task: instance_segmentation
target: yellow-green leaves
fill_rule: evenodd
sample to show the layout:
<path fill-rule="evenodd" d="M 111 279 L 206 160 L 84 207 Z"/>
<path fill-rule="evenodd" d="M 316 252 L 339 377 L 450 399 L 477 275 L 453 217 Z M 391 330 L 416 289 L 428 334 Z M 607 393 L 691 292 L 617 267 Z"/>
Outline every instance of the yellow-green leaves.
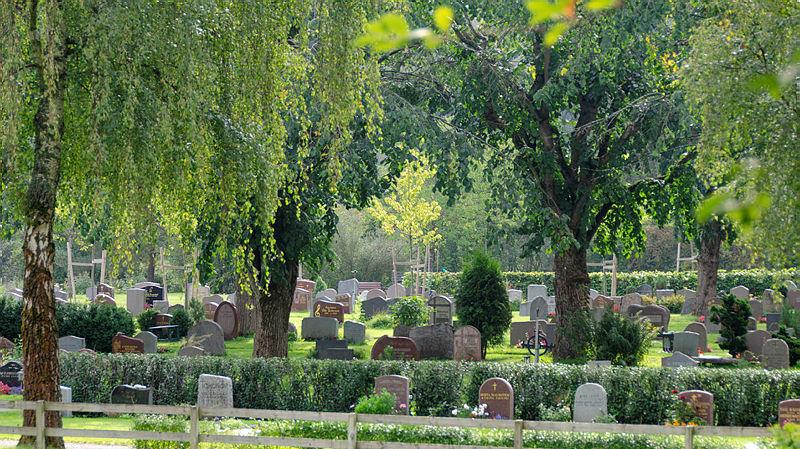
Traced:
<path fill-rule="evenodd" d="M 367 210 L 368 214 L 379 223 L 386 234 L 391 235 L 399 234 L 403 238 L 414 244 L 428 245 L 442 238 L 433 223 L 440 218 L 442 208 L 435 200 L 427 201 L 424 197 L 426 183 L 435 176 L 436 170 L 431 165 L 427 157 L 415 150 L 410 150 L 414 160 L 407 163 L 396 180 L 390 193 L 384 197 L 382 202 L 376 198 Z"/>
<path fill-rule="evenodd" d="M 725 191 L 721 191 L 715 193 L 705 200 L 697 212 L 697 218 L 700 223 L 704 223 L 709 220 L 712 216 L 726 216 L 738 224 L 744 232 L 749 232 L 753 226 L 761 217 L 764 211 L 767 210 L 771 203 L 771 198 L 767 193 L 761 192 L 756 194 L 751 198 L 740 200 L 735 197 L 732 193 Z"/>
<path fill-rule="evenodd" d="M 364 34 L 358 37 L 355 42 L 359 47 L 370 47 L 374 52 L 381 53 L 391 51 L 405 46 L 414 41 L 421 41 L 426 47 L 431 48 L 438 46 L 441 41 L 441 36 L 429 28 L 425 27 L 412 30 L 404 16 L 394 13 L 388 13 L 375 20 L 368 23 L 365 27 Z M 432 15 L 435 28 L 441 33 L 446 33 L 452 25 L 454 14 L 452 8 L 444 6 L 438 6 Z"/>
<path fill-rule="evenodd" d="M 544 34 L 544 44 L 552 47 L 577 19 L 577 12 L 578 0 L 528 0 L 526 6 L 531 15 L 529 22 L 532 26 L 537 26 L 550 22 L 554 22 Z M 599 11 L 612 8 L 618 6 L 620 0 L 588 0 L 582 4 L 589 11 Z"/>

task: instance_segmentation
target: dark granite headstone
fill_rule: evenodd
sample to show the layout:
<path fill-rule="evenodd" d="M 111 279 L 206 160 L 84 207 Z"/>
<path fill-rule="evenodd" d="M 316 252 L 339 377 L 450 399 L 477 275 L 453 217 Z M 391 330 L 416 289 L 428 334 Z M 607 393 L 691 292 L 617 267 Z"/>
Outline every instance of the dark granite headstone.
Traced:
<path fill-rule="evenodd" d="M 375 393 L 378 394 L 385 390 L 395 395 L 395 411 L 401 414 L 409 414 L 409 378 L 407 377 L 396 375 L 386 375 L 375 378 Z"/>
<path fill-rule="evenodd" d="M 138 288 L 145 290 L 145 302 L 151 306 L 153 305 L 153 301 L 161 301 L 165 300 L 164 295 L 164 290 L 162 286 L 156 285 L 145 285 Z"/>
<path fill-rule="evenodd" d="M 137 385 L 133 386 L 129 385 L 119 385 L 112 390 L 111 397 L 111 404 L 128 404 L 153 405 L 153 388 Z"/>
<path fill-rule="evenodd" d="M 389 309 L 387 302 L 384 298 L 377 297 L 379 298 L 368 299 L 361 302 L 361 310 L 364 315 L 365 319 L 370 320 L 374 315 L 382 313 L 387 313 Z"/>
<path fill-rule="evenodd" d="M 371 359 L 383 359 L 387 353 L 386 349 L 391 347 L 392 358 L 402 360 L 420 360 L 420 355 L 416 343 L 411 338 L 401 337 L 391 337 L 384 335 L 379 338 L 372 347 L 371 354 Z"/>
<path fill-rule="evenodd" d="M 21 387 L 23 383 L 23 367 L 21 363 L 14 361 L 10 361 L 0 366 L 0 381 L 10 387 Z"/>
<path fill-rule="evenodd" d="M 489 418 L 496 419 L 514 419 L 514 394 L 513 389 L 509 382 L 501 378 L 491 378 L 482 383 L 479 389 L 479 404 L 485 404 Z"/>
<path fill-rule="evenodd" d="M 135 353 L 142 354 L 145 352 L 144 343 L 142 340 L 129 337 L 119 333 L 112 338 L 112 353 Z"/>
<path fill-rule="evenodd" d="M 434 296 L 428 301 L 427 305 L 432 308 L 429 323 L 433 325 L 440 324 L 452 324 L 453 304 L 449 298 L 442 296 Z"/>
<path fill-rule="evenodd" d="M 230 340 L 239 336 L 239 317 L 237 309 L 233 304 L 227 301 L 223 301 L 216 309 L 214 317 L 214 321 L 219 324 L 223 331 L 225 340 Z"/>

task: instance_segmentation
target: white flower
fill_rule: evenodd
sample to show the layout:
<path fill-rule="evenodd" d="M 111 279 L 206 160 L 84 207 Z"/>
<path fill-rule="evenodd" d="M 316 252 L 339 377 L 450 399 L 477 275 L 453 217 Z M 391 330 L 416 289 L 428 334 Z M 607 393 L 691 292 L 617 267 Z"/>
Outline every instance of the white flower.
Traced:
<path fill-rule="evenodd" d="M 452 411 L 452 415 L 455 415 L 453 416 L 457 415 L 458 412 L 457 409 L 453 409 Z"/>

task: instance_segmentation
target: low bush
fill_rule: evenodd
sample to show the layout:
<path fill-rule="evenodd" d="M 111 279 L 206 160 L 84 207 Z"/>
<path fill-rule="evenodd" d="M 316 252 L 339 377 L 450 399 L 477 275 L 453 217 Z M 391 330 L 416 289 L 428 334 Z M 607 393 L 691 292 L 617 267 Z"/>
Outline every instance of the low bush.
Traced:
<path fill-rule="evenodd" d="M 12 341 L 16 340 L 20 337 L 21 327 L 21 323 L 22 301 L 12 298 L 9 296 L 0 296 L 0 336 L 4 337 Z"/>
<path fill-rule="evenodd" d="M 562 404 L 571 406 L 578 386 L 589 381 L 603 385 L 608 393 L 608 412 L 624 423 L 662 424 L 671 417 L 672 391 L 699 389 L 714 393 L 716 425 L 763 426 L 776 422 L 778 402 L 800 397 L 800 371 L 751 369 L 728 370 L 705 368 L 686 370 L 637 367 L 613 367 L 600 370 L 576 365 L 546 364 L 462 363 L 450 361 L 428 361 L 416 362 L 367 360 L 351 361 L 284 359 L 228 359 L 220 357 L 183 358 L 159 355 L 87 354 L 60 354 L 62 384 L 72 388 L 74 402 L 107 403 L 113 388 L 121 384 L 141 384 L 153 387 L 155 403 L 169 405 L 194 403 L 197 395 L 197 381 L 200 374 L 212 374 L 232 377 L 235 406 L 244 408 L 349 412 L 358 399 L 373 392 L 375 377 L 392 373 L 410 377 L 412 405 L 417 414 L 449 416 L 453 408 L 478 403 L 478 389 L 483 381 L 492 377 L 502 377 L 511 383 L 515 391 L 516 418 L 532 420 L 540 419 L 540 404 L 550 408 Z"/>
<path fill-rule="evenodd" d="M 203 305 L 202 301 L 193 298 L 189 303 L 188 309 L 187 311 L 192 323 L 197 323 L 205 319 L 205 309 Z"/>
<path fill-rule="evenodd" d="M 357 403 L 354 410 L 356 413 L 373 414 L 392 414 L 394 411 L 396 400 L 396 396 L 385 389 L 378 394 L 374 394 L 366 396 L 362 396 Z"/>
<path fill-rule="evenodd" d="M 136 318 L 137 323 L 140 331 L 146 331 L 155 325 L 155 316 L 161 312 L 158 310 L 153 308 L 149 308 L 140 313 Z"/>
<path fill-rule="evenodd" d="M 364 320 L 368 325 L 368 327 L 378 329 L 391 329 L 394 325 L 394 317 L 384 313 L 380 313 L 373 316 L 372 319 L 368 321 Z"/>
<path fill-rule="evenodd" d="M 721 296 L 720 305 L 715 305 L 711 307 L 710 316 L 712 323 L 721 324 L 721 329 L 720 334 L 722 338 L 720 342 L 720 348 L 725 349 L 734 357 L 744 352 L 747 348 L 744 336 L 748 333 L 747 328 L 748 320 L 751 315 L 751 310 L 748 301 L 742 298 L 738 298 L 730 294 Z"/>
<path fill-rule="evenodd" d="M 178 432 L 183 433 L 188 431 L 188 422 L 183 416 L 161 415 L 138 415 L 135 419 L 132 428 L 135 431 L 162 432 Z M 134 447 L 137 449 L 184 449 L 189 447 L 189 443 L 185 442 L 155 441 L 147 440 L 134 440 Z"/>
<path fill-rule="evenodd" d="M 182 308 L 178 308 L 172 315 L 171 324 L 178 326 L 178 337 L 181 338 L 185 337 L 188 333 L 188 330 L 195 324 L 190 317 L 187 311 Z"/>
<path fill-rule="evenodd" d="M 654 328 L 645 320 L 632 320 L 620 314 L 608 310 L 599 322 L 594 324 L 593 339 L 593 351 L 596 360 L 610 360 L 614 365 L 635 366 L 641 362 L 649 349 L 650 343 L 655 336 Z"/>
<path fill-rule="evenodd" d="M 404 326 L 413 327 L 425 325 L 429 319 L 429 308 L 424 298 L 417 296 L 399 298 L 395 303 L 390 306 L 391 315 L 394 321 L 394 326 Z"/>

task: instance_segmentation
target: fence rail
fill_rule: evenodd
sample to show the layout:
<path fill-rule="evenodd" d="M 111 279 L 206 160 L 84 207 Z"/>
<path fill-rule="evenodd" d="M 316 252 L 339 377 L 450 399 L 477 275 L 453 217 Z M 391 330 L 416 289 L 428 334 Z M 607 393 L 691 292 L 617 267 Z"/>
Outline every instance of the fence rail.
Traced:
<path fill-rule="evenodd" d="M 710 426 L 682 427 L 651 425 L 526 421 L 520 420 L 480 420 L 459 418 L 320 412 L 226 408 L 203 408 L 183 406 L 127 405 L 115 404 L 64 403 L 37 401 L 9 401 L 0 403 L 0 410 L 34 410 L 36 419 L 34 427 L 0 426 L 0 434 L 36 437 L 36 449 L 45 449 L 46 437 L 72 437 L 187 442 L 192 449 L 197 449 L 200 443 L 238 444 L 355 449 L 508 449 L 508 447 L 416 443 L 400 443 L 388 441 L 357 441 L 357 424 L 428 425 L 442 427 L 502 429 L 514 431 L 514 449 L 523 449 L 523 431 L 543 431 L 589 433 L 619 433 L 645 435 L 664 435 L 683 436 L 685 449 L 692 449 L 695 436 L 742 437 L 771 437 L 771 429 L 762 427 L 714 427 Z M 348 427 L 347 439 L 338 440 L 286 437 L 204 434 L 199 431 L 199 420 L 205 417 L 216 417 L 337 422 L 346 423 Z M 63 412 L 67 411 L 118 414 L 153 414 L 187 416 L 190 422 L 189 433 L 177 432 L 134 431 L 50 428 L 45 426 L 45 412 Z"/>

